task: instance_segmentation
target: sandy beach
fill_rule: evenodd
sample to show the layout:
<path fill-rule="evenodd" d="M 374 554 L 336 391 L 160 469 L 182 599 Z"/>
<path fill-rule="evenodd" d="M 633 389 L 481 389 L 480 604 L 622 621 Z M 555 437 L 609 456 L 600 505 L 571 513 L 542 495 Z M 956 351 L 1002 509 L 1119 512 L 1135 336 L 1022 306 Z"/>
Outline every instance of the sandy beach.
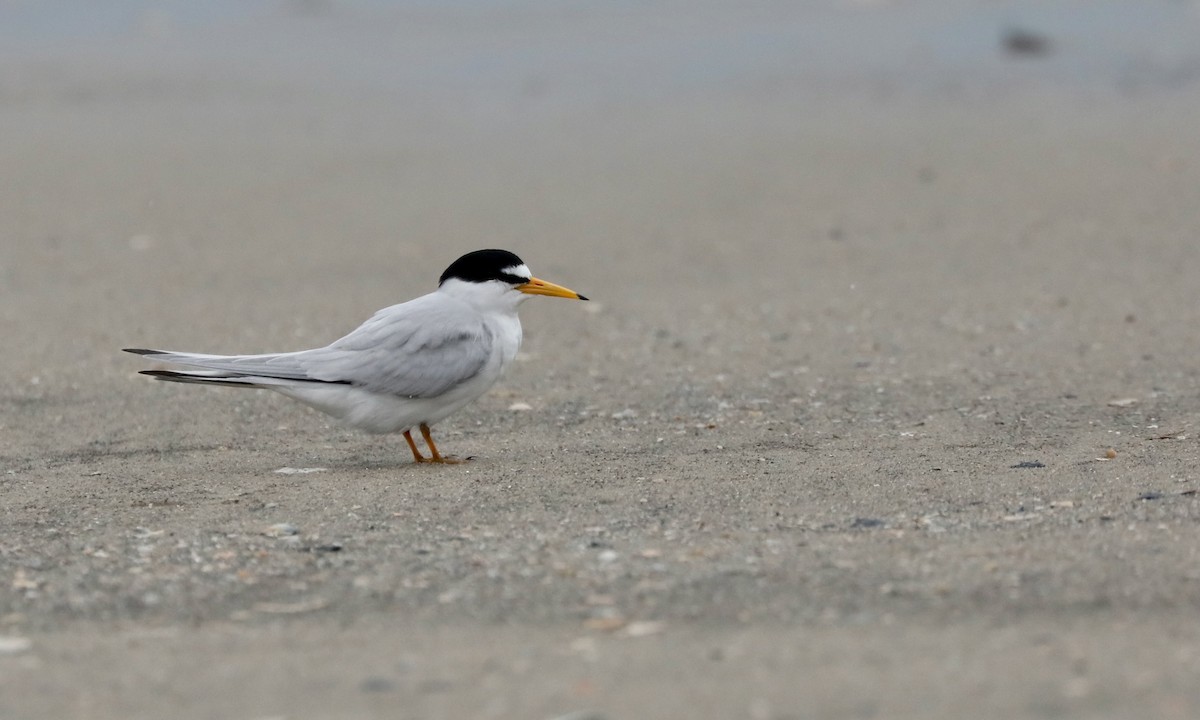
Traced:
<path fill-rule="evenodd" d="M 132 2 L 91 28 L 4 42 L 0 99 L 0 524 L 0 718 L 33 718 L 753 718 L 1192 718 L 1200 715 L 1200 201 L 1200 54 L 1185 40 L 1200 24 L 1194 3 L 1148 3 L 1144 23 L 1123 23 L 1128 3 L 1099 3 L 1077 20 L 1029 4 L 861 3 L 568 7 L 313 2 L 152 11 Z M 488 396 L 436 428 L 442 450 L 475 460 L 448 468 L 413 465 L 402 438 L 365 436 L 275 394 L 156 383 L 136 372 L 153 366 L 119 348 L 150 347 L 218 353 L 286 351 L 327 344 L 382 307 L 428 292 L 451 259 L 482 246 L 513 249 L 541 276 L 589 295 L 591 304 L 536 298 L 522 308 L 526 340 L 515 367 Z M 1046 48 L 1006 50 L 1003 34 L 1016 24 L 1046 35 Z M 60 20 L 14 5 L 7 25 Z"/>

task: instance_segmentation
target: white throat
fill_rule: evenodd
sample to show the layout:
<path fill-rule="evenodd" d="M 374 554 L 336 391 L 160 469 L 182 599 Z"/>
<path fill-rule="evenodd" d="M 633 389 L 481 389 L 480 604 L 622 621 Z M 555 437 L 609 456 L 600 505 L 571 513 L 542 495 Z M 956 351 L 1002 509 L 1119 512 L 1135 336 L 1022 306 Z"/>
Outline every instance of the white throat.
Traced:
<path fill-rule="evenodd" d="M 481 282 L 469 282 L 454 278 L 449 278 L 438 288 L 438 292 L 444 293 L 469 305 L 478 312 L 485 314 L 515 314 L 519 305 L 531 296 L 516 290 L 511 284 L 496 280 Z"/>

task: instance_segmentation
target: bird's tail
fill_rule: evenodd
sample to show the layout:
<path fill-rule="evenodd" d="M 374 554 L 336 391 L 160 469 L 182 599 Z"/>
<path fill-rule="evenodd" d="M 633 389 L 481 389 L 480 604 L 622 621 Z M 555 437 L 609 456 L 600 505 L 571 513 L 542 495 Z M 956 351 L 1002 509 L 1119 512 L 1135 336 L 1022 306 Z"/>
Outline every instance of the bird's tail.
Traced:
<path fill-rule="evenodd" d="M 143 370 L 138 373 L 151 376 L 158 380 L 173 382 L 245 388 L 262 388 L 269 387 L 268 383 L 263 382 L 263 378 L 235 375 L 218 371 L 180 371 L 158 370 Z"/>
<path fill-rule="evenodd" d="M 299 378 L 295 371 L 277 376 L 253 372 L 263 360 L 274 359 L 285 356 L 225 356 L 142 349 L 125 348 L 124 351 L 173 363 L 213 368 L 209 369 L 181 371 L 167 370 L 145 370 L 139 372 L 163 381 L 247 388 L 260 388 L 277 389 L 295 384 Z M 240 363 L 248 365 L 248 361 L 255 363 L 251 368 L 235 367 Z"/>

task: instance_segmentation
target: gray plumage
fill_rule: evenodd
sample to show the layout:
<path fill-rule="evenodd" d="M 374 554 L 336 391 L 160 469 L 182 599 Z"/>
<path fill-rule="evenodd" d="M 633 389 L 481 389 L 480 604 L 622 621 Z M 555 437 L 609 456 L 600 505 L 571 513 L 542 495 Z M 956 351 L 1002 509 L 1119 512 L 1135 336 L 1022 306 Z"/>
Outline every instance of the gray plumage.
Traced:
<path fill-rule="evenodd" d="M 196 381 L 212 383 L 218 380 L 235 380 L 231 385 L 261 379 L 261 385 L 272 385 L 271 380 L 348 384 L 372 392 L 407 398 L 434 398 L 477 375 L 490 357 L 495 334 L 469 305 L 430 294 L 406 303 L 382 309 L 354 331 L 326 347 L 296 352 L 254 355 L 215 355 L 166 351 L 131 349 L 127 351 L 178 364 L 216 371 L 220 373 L 190 376 Z M 164 379 L 186 381 L 185 376 L 148 371 Z"/>

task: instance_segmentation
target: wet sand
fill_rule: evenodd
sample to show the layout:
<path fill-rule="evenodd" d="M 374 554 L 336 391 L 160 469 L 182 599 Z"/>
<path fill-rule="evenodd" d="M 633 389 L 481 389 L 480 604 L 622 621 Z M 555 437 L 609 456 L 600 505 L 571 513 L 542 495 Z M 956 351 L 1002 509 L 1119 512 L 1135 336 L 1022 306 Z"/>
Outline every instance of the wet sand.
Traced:
<path fill-rule="evenodd" d="M 1195 717 L 1200 710 L 1200 542 L 1200 363 L 1199 98 L 1188 79 L 1068 82 L 1006 57 L 979 84 L 869 72 L 830 85 L 813 75 L 680 79 L 659 96 L 600 74 L 594 92 L 577 89 L 578 66 L 605 65 L 585 53 L 540 74 L 494 72 L 468 96 L 453 92 L 472 52 L 438 54 L 439 38 L 515 47 L 526 31 L 518 21 L 493 27 L 435 14 L 375 32 L 420 38 L 429 66 L 400 68 L 397 87 L 338 76 L 347 60 L 298 80 L 251 52 L 256 26 L 228 35 L 229 54 L 196 55 L 205 33 L 165 46 L 155 23 L 127 47 L 26 55 L 0 83 L 0 315 L 6 346 L 0 357 L 0 716 L 7 718 L 525 717 L 538 718 Z M 401 438 L 363 436 L 274 394 L 152 383 L 123 346 L 238 353 L 299 349 L 332 341 L 379 308 L 426 292 L 452 258 L 487 245 L 516 250 L 538 275 L 589 295 L 591 304 L 536 298 L 522 310 L 527 337 L 519 363 L 490 395 L 435 429 L 444 451 L 476 458 L 461 467 L 413 466 Z M 329 42 L 337 14 L 264 42 Z M 569 49 L 571 34 L 534 42 L 532 52 Z M 421 87 L 422 71 L 448 73 L 447 86 Z"/>

